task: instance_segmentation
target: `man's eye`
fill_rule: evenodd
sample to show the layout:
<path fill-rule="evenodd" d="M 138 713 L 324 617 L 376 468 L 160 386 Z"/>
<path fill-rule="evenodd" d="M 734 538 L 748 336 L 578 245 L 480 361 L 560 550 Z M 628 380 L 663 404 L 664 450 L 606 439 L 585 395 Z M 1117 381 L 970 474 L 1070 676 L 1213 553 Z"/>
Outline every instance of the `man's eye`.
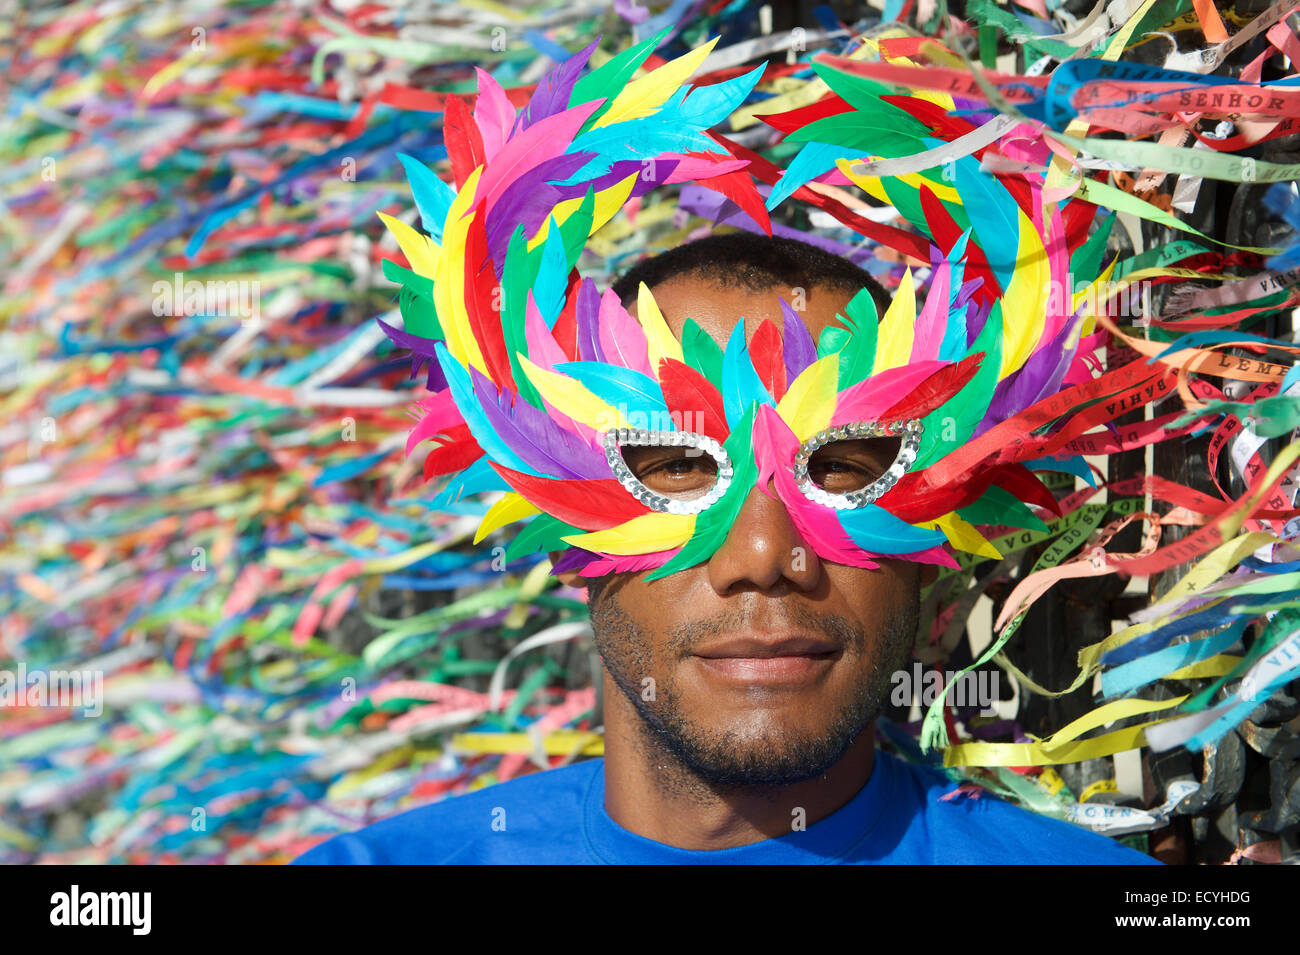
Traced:
<path fill-rule="evenodd" d="M 886 473 L 899 451 L 901 438 L 850 439 L 833 441 L 817 449 L 808 459 L 808 476 L 814 484 L 831 493 L 850 493 L 867 487 Z"/>
<path fill-rule="evenodd" d="M 701 497 L 709 491 L 717 481 L 718 471 L 717 464 L 712 456 L 695 448 L 683 447 L 623 446 L 621 450 L 624 461 L 637 479 L 648 488 L 656 493 L 675 500 L 690 500 Z"/>

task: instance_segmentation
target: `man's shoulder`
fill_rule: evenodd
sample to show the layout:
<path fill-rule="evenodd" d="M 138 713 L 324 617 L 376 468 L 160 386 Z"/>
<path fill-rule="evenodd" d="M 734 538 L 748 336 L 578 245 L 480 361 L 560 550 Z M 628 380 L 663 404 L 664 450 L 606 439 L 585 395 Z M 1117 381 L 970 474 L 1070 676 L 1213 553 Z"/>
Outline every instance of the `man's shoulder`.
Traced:
<path fill-rule="evenodd" d="M 925 830 L 917 834 L 921 852 L 930 853 L 935 864 L 1159 865 L 1158 861 L 1108 837 L 1072 823 L 1025 810 L 978 787 L 957 785 L 937 770 L 890 756 L 923 809 L 915 823 Z"/>
<path fill-rule="evenodd" d="M 294 864 L 364 864 L 505 863 L 581 861 L 583 804 L 588 787 L 603 765 L 598 759 L 533 773 L 397 814 L 354 832 L 337 835 L 296 858 Z"/>

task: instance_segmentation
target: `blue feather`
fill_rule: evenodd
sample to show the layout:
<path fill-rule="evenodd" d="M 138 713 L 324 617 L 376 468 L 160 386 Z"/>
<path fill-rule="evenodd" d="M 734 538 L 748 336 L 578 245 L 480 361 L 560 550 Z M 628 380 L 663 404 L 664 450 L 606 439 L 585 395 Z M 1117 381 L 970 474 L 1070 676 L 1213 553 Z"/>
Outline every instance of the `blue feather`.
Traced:
<path fill-rule="evenodd" d="M 959 238 L 950 251 L 948 257 L 950 265 L 948 312 L 943 339 L 937 358 L 944 361 L 959 361 L 966 355 L 968 345 L 965 302 L 958 301 L 963 286 L 965 262 L 961 260 L 965 254 L 970 234 L 969 228 Z"/>
<path fill-rule="evenodd" d="M 745 74 L 723 82 L 706 86 L 690 88 L 690 95 L 683 101 L 676 94 L 654 115 L 702 129 L 708 129 L 724 121 L 748 96 L 764 72 L 767 64 L 762 64 Z M 678 91 L 684 93 L 688 87 L 684 86 Z"/>
<path fill-rule="evenodd" d="M 438 359 L 453 395 L 453 399 L 472 435 L 486 454 L 498 463 L 516 470 L 540 477 L 540 472 L 531 467 L 521 458 L 499 437 L 486 416 L 475 394 L 468 372 L 449 352 L 440 340 L 435 346 Z"/>
<path fill-rule="evenodd" d="M 455 192 L 423 163 L 406 154 L 398 152 L 397 156 L 405 169 L 413 197 L 421 216 L 423 230 L 441 242 L 442 228 L 451 204 L 455 197 Z"/>
<path fill-rule="evenodd" d="M 668 152 L 717 151 L 718 147 L 715 141 L 689 126 L 670 119 L 666 120 L 657 115 L 617 123 L 584 132 L 575 139 L 565 152 L 592 151 L 597 155 L 565 182 L 552 184 L 560 186 L 586 182 L 607 173 L 614 162 L 629 160 L 640 162 Z"/>
<path fill-rule="evenodd" d="M 856 159 L 869 158 L 872 154 L 868 151 L 837 145 L 809 141 L 796 155 L 772 189 L 766 201 L 766 209 L 773 210 L 782 202 L 809 181 L 835 168 L 837 159 L 842 158 Z"/>
<path fill-rule="evenodd" d="M 775 407 L 775 401 L 766 389 L 753 366 L 744 337 L 744 322 L 742 317 L 737 323 L 729 339 L 724 353 L 722 371 L 722 392 L 726 417 L 729 425 L 734 427 L 744 415 L 751 404 L 767 404 Z"/>
<path fill-rule="evenodd" d="M 878 505 L 873 504 L 861 508 L 836 510 L 836 515 L 842 528 L 859 547 L 871 553 L 886 554 L 902 554 L 918 552 L 945 543 L 946 537 L 941 531 L 919 528 L 909 524 Z"/>
<path fill-rule="evenodd" d="M 510 486 L 491 468 L 489 458 L 485 455 L 454 476 L 441 492 L 428 502 L 428 506 L 431 511 L 442 511 L 468 495 L 490 490 L 511 490 Z"/>
<path fill-rule="evenodd" d="M 623 410 L 624 414 L 639 412 L 646 414 L 651 421 L 669 422 L 668 409 L 659 384 L 644 373 L 624 367 L 584 361 L 556 363 L 555 369 L 573 378 L 602 400 Z M 655 430 L 667 430 L 670 426 L 666 424 Z"/>
<path fill-rule="evenodd" d="M 548 328 L 553 330 L 556 320 L 563 309 L 565 292 L 568 284 L 569 268 L 563 237 L 553 215 L 549 221 L 549 225 L 543 249 L 539 271 L 533 285 L 534 300 Z"/>
<path fill-rule="evenodd" d="M 1003 289 L 1008 288 L 1016 266 L 1020 237 L 1018 206 L 993 175 L 981 171 L 978 161 L 967 155 L 955 163 L 955 186 L 962 199 L 964 209 L 991 267 Z"/>

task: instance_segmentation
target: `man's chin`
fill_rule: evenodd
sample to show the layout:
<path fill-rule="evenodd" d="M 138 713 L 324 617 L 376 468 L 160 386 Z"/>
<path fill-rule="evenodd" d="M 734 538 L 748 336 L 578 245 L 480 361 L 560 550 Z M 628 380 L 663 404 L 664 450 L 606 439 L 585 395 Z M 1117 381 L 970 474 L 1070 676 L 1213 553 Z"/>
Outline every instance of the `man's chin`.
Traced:
<path fill-rule="evenodd" d="M 772 713 L 765 713 L 763 719 L 740 720 L 734 725 L 710 721 L 707 731 L 692 722 L 649 720 L 646 724 L 658 741 L 678 762 L 701 780 L 714 786 L 735 788 L 787 786 L 821 776 L 832 768 L 871 721 L 874 714 L 855 713 L 829 726 L 808 727 L 789 723 L 773 724 Z"/>

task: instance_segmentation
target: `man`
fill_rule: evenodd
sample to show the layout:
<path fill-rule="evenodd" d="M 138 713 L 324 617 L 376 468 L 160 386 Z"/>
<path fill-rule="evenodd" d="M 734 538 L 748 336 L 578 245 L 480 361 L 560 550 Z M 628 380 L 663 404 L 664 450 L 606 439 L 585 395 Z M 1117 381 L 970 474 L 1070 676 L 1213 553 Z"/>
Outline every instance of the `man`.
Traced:
<path fill-rule="evenodd" d="M 302 863 L 685 863 L 689 864 L 968 863 L 1141 864 L 1155 861 L 1084 829 L 1028 813 L 987 794 L 960 791 L 941 774 L 875 750 L 874 722 L 894 673 L 906 665 L 916 635 L 920 589 L 933 572 L 929 565 L 883 557 L 875 570 L 824 560 L 801 537 L 783 503 L 755 486 L 722 544 L 708 560 L 653 581 L 633 571 L 583 579 L 575 570 L 558 574 L 569 584 L 588 587 L 593 631 L 604 666 L 605 757 L 534 774 L 408 812 L 327 842 L 296 860 Z M 763 319 L 781 321 L 781 299 L 803 298 L 801 317 L 815 340 L 864 286 L 885 306 L 886 296 L 869 275 L 846 261 L 803 243 L 739 233 L 700 240 L 640 264 L 613 287 L 630 311 L 641 281 L 649 285 L 668 325 L 679 339 L 688 316 L 721 346 L 740 316 L 748 340 Z M 662 494 L 714 480 L 710 458 L 674 448 L 627 460 L 641 480 Z M 842 443 L 839 455 L 809 464 L 819 483 L 867 481 L 859 472 L 887 467 L 898 444 L 865 439 Z"/>

